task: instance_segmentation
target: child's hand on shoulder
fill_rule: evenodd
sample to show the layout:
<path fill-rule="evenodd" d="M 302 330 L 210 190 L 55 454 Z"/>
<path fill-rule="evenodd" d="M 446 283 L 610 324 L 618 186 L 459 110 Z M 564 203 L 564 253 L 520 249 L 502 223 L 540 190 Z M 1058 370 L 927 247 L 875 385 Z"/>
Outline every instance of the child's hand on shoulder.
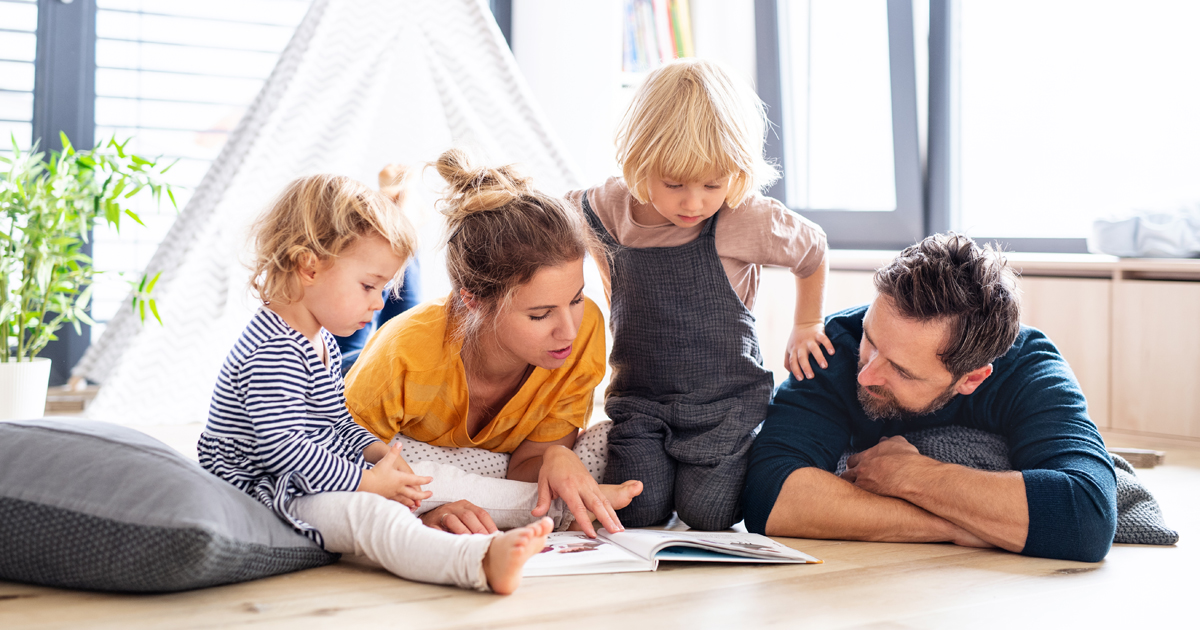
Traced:
<path fill-rule="evenodd" d="M 400 455 L 401 445 L 397 444 L 388 449 L 388 453 L 381 458 L 372 469 L 364 470 L 358 491 L 371 492 L 399 502 L 412 509 L 420 506 L 421 501 L 432 496 L 432 492 L 422 490 L 421 486 L 432 482 L 432 477 L 416 475 Z"/>
<path fill-rule="evenodd" d="M 829 367 L 822 350 L 822 346 L 831 356 L 835 353 L 832 342 L 825 334 L 823 321 L 795 324 L 785 348 L 785 366 L 797 380 L 812 379 L 814 375 L 809 354 L 822 369 Z"/>

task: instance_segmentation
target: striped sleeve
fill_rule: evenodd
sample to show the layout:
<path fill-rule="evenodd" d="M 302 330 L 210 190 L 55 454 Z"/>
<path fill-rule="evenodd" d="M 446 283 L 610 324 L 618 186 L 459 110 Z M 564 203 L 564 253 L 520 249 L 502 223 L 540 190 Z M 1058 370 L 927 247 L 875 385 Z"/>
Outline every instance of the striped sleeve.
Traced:
<path fill-rule="evenodd" d="M 294 472 L 293 478 L 305 488 L 306 493 L 356 490 L 361 482 L 362 468 L 309 439 L 306 433 L 309 406 L 333 402 L 309 400 L 307 395 L 312 389 L 311 376 L 305 368 L 307 364 L 304 350 L 291 340 L 280 338 L 265 342 L 246 358 L 240 376 L 240 388 L 244 393 L 244 412 L 252 423 L 256 443 L 254 456 L 257 464 L 262 470 L 277 477 Z M 336 396 L 335 392 L 328 392 L 326 396 Z"/>

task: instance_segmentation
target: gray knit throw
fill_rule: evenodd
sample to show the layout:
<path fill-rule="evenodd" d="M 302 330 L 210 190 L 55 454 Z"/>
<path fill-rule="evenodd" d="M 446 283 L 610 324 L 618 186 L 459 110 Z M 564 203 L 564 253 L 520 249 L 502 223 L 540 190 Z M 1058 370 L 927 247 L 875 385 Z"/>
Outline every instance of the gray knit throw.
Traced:
<path fill-rule="evenodd" d="M 1002 471 L 1011 470 L 1006 440 L 1002 436 L 970 428 L 952 425 L 915 431 L 904 436 L 923 455 L 940 461 L 988 471 Z M 1133 467 L 1122 456 L 1111 454 L 1116 474 L 1118 516 L 1114 543 L 1173 545 L 1178 541 L 1178 533 L 1165 525 L 1159 506 L 1149 491 L 1136 476 Z M 840 475 L 846 468 L 846 462 L 851 453 L 847 451 L 839 461 L 836 473 Z"/>

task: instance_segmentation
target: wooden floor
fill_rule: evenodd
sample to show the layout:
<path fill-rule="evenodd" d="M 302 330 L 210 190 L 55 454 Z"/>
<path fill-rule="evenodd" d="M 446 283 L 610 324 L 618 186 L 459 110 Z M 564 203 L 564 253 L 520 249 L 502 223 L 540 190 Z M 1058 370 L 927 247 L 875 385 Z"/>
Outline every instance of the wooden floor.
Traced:
<path fill-rule="evenodd" d="M 0 582 L 0 628 L 316 628 L 335 627 L 472 628 L 690 628 L 801 627 L 828 628 L 1021 628 L 1200 627 L 1197 609 L 1200 562 L 1200 450 L 1168 444 L 1166 465 L 1138 473 L 1159 499 L 1169 525 L 1181 532 L 1182 540 L 1175 548 L 1116 545 L 1103 563 L 1092 564 L 1027 558 L 1001 551 L 975 550 L 945 545 L 861 543 L 778 539 L 826 561 L 820 565 L 779 566 L 666 564 L 656 573 L 527 579 L 516 595 L 504 597 L 408 582 L 346 560 L 332 566 L 241 584 L 170 595 L 136 596 L 87 593 Z M 146 431 L 186 451 L 194 442 L 197 427 L 156 428 Z M 1125 445 L 1110 437 L 1109 446 L 1154 446 L 1143 440 Z"/>

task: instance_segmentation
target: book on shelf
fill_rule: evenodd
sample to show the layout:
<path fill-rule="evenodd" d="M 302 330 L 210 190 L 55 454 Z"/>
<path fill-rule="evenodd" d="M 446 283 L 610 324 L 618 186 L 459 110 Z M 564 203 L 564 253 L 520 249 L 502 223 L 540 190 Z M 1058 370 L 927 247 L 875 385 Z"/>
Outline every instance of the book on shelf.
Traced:
<path fill-rule="evenodd" d="M 624 6 L 623 59 L 623 71 L 630 73 L 648 72 L 677 57 L 694 56 L 688 0 L 625 0 Z"/>
<path fill-rule="evenodd" d="M 655 571 L 661 561 L 791 564 L 822 563 L 818 559 L 757 534 L 734 532 L 713 532 L 631 529 L 614 534 L 600 528 L 597 539 L 588 538 L 583 532 L 557 532 L 549 534 L 545 548 L 525 564 L 523 575 L 527 577 Z"/>

